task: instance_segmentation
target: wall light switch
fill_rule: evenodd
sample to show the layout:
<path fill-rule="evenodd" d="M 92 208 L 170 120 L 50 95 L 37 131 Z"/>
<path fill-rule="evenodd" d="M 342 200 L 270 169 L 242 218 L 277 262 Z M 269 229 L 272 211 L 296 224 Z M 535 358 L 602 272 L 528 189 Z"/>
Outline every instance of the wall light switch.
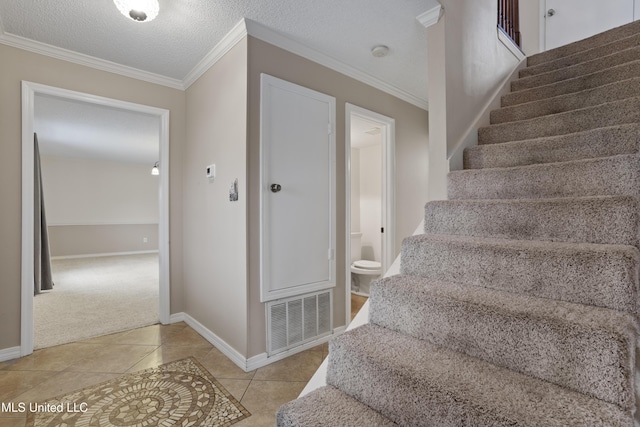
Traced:
<path fill-rule="evenodd" d="M 212 179 L 214 179 L 215 178 L 216 166 L 215 164 L 212 164 L 206 167 L 206 174 L 207 178 Z"/>

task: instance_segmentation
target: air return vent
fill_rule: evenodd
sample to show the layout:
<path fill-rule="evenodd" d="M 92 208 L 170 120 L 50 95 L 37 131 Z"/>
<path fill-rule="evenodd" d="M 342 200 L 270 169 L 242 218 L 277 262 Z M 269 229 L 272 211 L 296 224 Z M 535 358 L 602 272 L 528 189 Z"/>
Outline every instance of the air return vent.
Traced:
<path fill-rule="evenodd" d="M 328 290 L 269 302 L 267 304 L 267 351 L 269 356 L 273 355 L 331 333 L 332 317 L 331 309 L 332 291 Z"/>

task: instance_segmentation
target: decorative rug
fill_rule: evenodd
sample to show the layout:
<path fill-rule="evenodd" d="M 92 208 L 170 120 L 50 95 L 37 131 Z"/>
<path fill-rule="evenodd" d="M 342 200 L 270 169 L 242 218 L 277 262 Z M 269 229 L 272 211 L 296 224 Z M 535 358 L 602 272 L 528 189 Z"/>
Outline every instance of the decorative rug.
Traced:
<path fill-rule="evenodd" d="M 249 416 L 249 412 L 201 365 L 191 357 L 153 368 L 125 375 L 97 385 L 63 395 L 38 404 L 29 404 L 29 413 L 26 426 L 41 427 L 99 427 L 116 426 L 129 427 L 208 426 L 229 426 Z"/>

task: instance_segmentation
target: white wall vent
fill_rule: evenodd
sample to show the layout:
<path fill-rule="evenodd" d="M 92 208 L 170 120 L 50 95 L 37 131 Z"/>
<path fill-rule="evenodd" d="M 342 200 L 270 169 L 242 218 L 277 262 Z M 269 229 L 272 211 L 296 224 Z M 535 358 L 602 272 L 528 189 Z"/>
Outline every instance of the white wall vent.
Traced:
<path fill-rule="evenodd" d="M 267 352 L 269 356 L 279 353 L 331 333 L 332 329 L 332 290 L 327 290 L 268 302 L 266 306 L 267 324 Z"/>

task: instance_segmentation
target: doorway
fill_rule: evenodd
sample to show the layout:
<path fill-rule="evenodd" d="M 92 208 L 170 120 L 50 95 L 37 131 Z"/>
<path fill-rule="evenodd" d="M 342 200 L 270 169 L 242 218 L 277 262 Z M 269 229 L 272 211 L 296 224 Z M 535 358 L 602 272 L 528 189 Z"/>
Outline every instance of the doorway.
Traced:
<path fill-rule="evenodd" d="M 33 138 L 35 126 L 36 97 L 51 97 L 92 106 L 100 106 L 125 111 L 150 115 L 158 118 L 159 128 L 159 150 L 158 161 L 162 168 L 162 172 L 159 177 L 158 195 L 159 205 L 158 221 L 159 291 L 159 305 L 158 310 L 160 323 L 169 323 L 169 245 L 168 240 L 169 208 L 168 204 L 169 186 L 169 111 L 162 109 L 91 95 L 23 81 L 22 86 L 22 214 L 21 317 L 21 355 L 25 356 L 33 352 L 34 346 L 34 229 L 33 225 L 34 211 L 34 151 Z M 149 165 L 150 172 L 153 165 Z"/>
<path fill-rule="evenodd" d="M 345 142 L 346 174 L 346 296 L 346 317 L 348 325 L 352 317 L 352 309 L 358 308 L 368 296 L 365 285 L 352 291 L 352 277 L 356 280 L 361 280 L 363 275 L 352 276 L 351 266 L 355 255 L 359 260 L 380 262 L 380 275 L 384 275 L 392 263 L 395 252 L 395 199 L 394 195 L 395 177 L 395 120 L 387 116 L 350 104 L 346 104 Z M 352 236 L 358 236 L 353 241 L 362 246 L 352 248 Z"/>

